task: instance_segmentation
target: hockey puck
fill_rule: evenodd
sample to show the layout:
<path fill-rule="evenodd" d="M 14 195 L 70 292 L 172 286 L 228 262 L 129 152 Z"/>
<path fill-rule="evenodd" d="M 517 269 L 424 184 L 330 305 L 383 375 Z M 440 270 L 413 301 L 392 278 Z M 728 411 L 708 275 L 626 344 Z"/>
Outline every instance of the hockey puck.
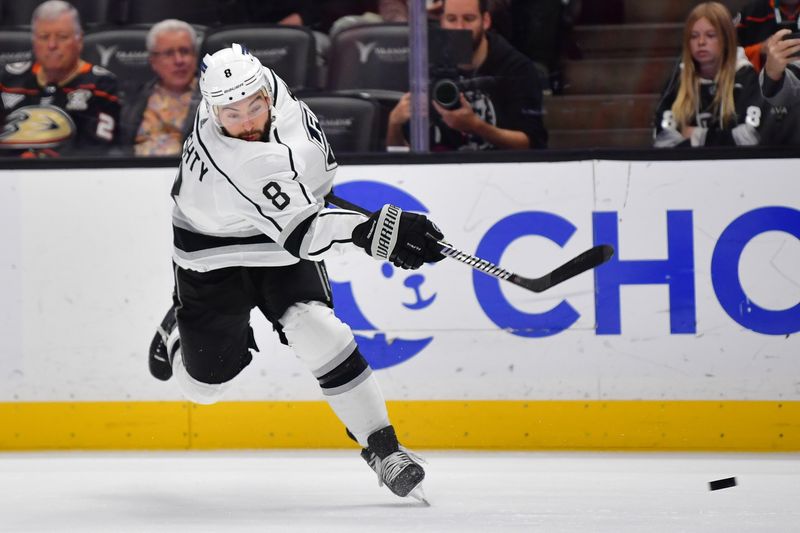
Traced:
<path fill-rule="evenodd" d="M 709 482 L 709 487 L 711 491 L 723 489 L 733 487 L 737 485 L 736 478 L 734 477 L 730 477 Z"/>

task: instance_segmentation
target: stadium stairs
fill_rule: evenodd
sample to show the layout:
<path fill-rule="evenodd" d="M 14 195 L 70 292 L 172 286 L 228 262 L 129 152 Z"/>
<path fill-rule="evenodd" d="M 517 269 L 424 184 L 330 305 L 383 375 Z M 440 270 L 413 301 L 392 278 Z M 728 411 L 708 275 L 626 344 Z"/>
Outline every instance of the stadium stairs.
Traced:
<path fill-rule="evenodd" d="M 563 90 L 558 94 L 544 96 L 545 124 L 550 132 L 550 148 L 629 148 L 648 147 L 652 145 L 652 123 L 658 99 L 680 56 L 683 22 L 697 0 L 644 1 L 638 0 L 601 0 L 602 8 L 587 4 L 593 0 L 583 0 L 584 6 L 570 35 L 563 64 Z M 734 14 L 747 0 L 728 0 L 724 2 Z"/>

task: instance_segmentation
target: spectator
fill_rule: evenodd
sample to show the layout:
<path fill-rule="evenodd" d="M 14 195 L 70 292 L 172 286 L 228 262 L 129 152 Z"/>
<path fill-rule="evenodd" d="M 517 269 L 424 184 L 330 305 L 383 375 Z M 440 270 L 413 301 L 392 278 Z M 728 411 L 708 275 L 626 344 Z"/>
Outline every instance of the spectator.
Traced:
<path fill-rule="evenodd" d="M 510 40 L 512 32 L 512 23 L 509 2 L 511 0 L 489 0 L 488 5 L 488 10 L 492 17 L 494 31 L 499 33 L 509 40 Z M 379 14 L 384 21 L 389 22 L 406 22 L 409 20 L 408 11 L 408 0 L 378 0 L 378 6 Z M 429 20 L 436 21 L 440 20 L 443 10 L 444 0 L 426 0 L 426 11 Z"/>
<path fill-rule="evenodd" d="M 135 156 L 156 156 L 175 155 L 180 153 L 184 139 L 190 130 L 196 109 L 200 99 L 197 77 L 198 41 L 194 28 L 186 22 L 174 19 L 168 19 L 155 24 L 150 30 L 146 39 L 149 61 L 155 77 L 141 87 L 139 91 L 129 99 L 123 109 L 122 145 L 132 146 Z"/>
<path fill-rule="evenodd" d="M 492 21 L 486 0 L 445 0 L 440 26 L 445 29 L 467 29 L 472 32 L 473 50 L 471 70 L 464 73 L 464 79 L 479 79 L 487 82 L 459 93 L 459 108 L 448 110 L 433 101 L 431 148 L 435 151 L 465 149 L 522 149 L 546 147 L 547 134 L 542 121 L 542 89 L 537 69 L 531 61 L 511 46 L 504 38 L 489 31 Z M 405 130 L 411 114 L 410 94 L 406 93 L 390 113 L 387 135 L 387 146 L 402 146 L 407 144 Z"/>
<path fill-rule="evenodd" d="M 767 39 L 782 27 L 794 27 L 797 32 L 800 10 L 800 0 L 755 0 L 744 6 L 737 15 L 734 21 L 736 25 L 739 45 L 743 47 L 748 58 L 758 72 L 763 68 L 766 51 L 764 45 Z"/>
<path fill-rule="evenodd" d="M 384 23 L 408 23 L 408 13 L 406 0 L 329 0 L 317 6 L 318 14 L 320 21 L 320 30 L 328 33 L 331 38 L 344 29 L 360 25 Z"/>
<path fill-rule="evenodd" d="M 358 25 L 384 23 L 409 23 L 408 0 L 324 0 L 315 5 L 321 23 L 318 29 L 328 32 L 331 38 L 343 30 Z M 444 0 L 426 0 L 426 11 L 429 20 L 436 23 L 440 17 Z M 506 0 L 491 0 L 493 5 L 499 2 L 505 4 Z M 510 19 L 508 25 L 510 31 Z"/>
<path fill-rule="evenodd" d="M 387 22 L 408 22 L 408 9 L 406 0 L 378 0 L 378 12 L 382 19 Z M 430 9 L 431 2 L 428 2 L 428 8 Z"/>
<path fill-rule="evenodd" d="M 408 0 L 378 0 L 378 12 L 383 19 L 388 22 L 408 22 Z M 438 21 L 442 14 L 442 10 L 444 6 L 444 0 L 426 0 L 425 7 L 429 19 Z M 491 6 L 489 10 L 491 13 Z"/>
<path fill-rule="evenodd" d="M 759 144 L 762 108 L 762 100 L 758 86 L 757 75 L 741 49 L 737 48 L 735 30 L 730 14 L 725 6 L 717 2 L 705 2 L 695 6 L 684 25 L 682 62 L 665 90 L 656 112 L 655 147 L 742 145 Z"/>
<path fill-rule="evenodd" d="M 88 63 L 80 58 L 83 45 L 83 35 L 78 12 L 72 5 L 61 0 L 48 0 L 37 7 L 32 14 L 32 41 L 34 61 L 7 64 L 0 76 L 0 90 L 2 97 L 0 104 L 0 118 L 4 124 L 9 113 L 23 106 L 52 105 L 65 110 L 75 124 L 75 135 L 70 144 L 58 148 L 62 152 L 73 150 L 104 150 L 117 141 L 120 105 L 117 93 L 117 81 L 114 75 L 102 67 Z"/>

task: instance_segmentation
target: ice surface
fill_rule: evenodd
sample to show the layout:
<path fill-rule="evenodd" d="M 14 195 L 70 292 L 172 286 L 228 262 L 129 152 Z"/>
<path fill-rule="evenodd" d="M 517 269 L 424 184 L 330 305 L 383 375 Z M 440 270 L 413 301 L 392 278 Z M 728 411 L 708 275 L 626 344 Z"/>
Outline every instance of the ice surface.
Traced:
<path fill-rule="evenodd" d="M 318 451 L 54 453 L 0 453 L 0 532 L 257 532 L 272 531 L 312 532 L 396 531 L 463 532 L 531 531 L 550 532 L 800 532 L 800 454 L 731 454 L 422 452 L 428 461 L 425 488 L 431 507 L 396 497 L 383 488 L 356 451 Z M 708 481 L 736 476 L 738 487 L 709 492 Z"/>

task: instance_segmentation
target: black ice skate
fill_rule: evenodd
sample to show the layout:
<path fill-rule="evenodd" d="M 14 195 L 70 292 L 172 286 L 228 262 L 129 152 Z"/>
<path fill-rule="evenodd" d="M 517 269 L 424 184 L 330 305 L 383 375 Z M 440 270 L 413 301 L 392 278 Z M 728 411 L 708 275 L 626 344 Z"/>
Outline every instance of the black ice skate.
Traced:
<path fill-rule="evenodd" d="M 385 485 L 395 494 L 401 497 L 411 496 L 426 505 L 430 505 L 425 496 L 421 484 L 426 474 L 419 462 L 424 462 L 420 457 L 399 445 L 393 426 L 390 425 L 374 433 L 368 437 L 368 448 L 362 449 L 361 455 L 367 463 L 377 474 L 379 486 Z"/>
<path fill-rule="evenodd" d="M 152 376 L 159 380 L 166 381 L 170 379 L 172 375 L 172 361 L 175 353 L 180 345 L 177 327 L 176 310 L 173 305 L 167 312 L 158 328 L 149 348 L 149 369 Z"/>

